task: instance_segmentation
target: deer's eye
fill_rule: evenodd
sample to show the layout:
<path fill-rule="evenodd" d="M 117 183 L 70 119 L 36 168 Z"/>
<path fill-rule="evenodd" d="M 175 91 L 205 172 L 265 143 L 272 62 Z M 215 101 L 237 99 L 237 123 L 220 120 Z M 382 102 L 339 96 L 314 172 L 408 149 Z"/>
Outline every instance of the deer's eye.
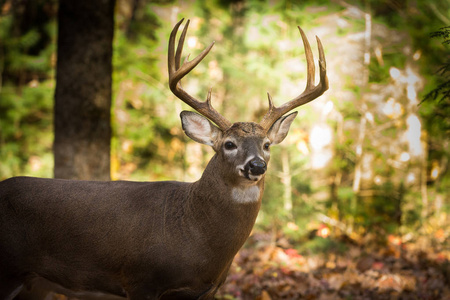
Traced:
<path fill-rule="evenodd" d="M 268 142 L 264 144 L 264 150 L 269 150 L 270 146 L 270 143 Z"/>
<path fill-rule="evenodd" d="M 225 142 L 224 146 L 226 150 L 232 150 L 237 149 L 237 148 L 236 144 L 232 143 L 234 142 L 228 141 L 226 142 Z"/>

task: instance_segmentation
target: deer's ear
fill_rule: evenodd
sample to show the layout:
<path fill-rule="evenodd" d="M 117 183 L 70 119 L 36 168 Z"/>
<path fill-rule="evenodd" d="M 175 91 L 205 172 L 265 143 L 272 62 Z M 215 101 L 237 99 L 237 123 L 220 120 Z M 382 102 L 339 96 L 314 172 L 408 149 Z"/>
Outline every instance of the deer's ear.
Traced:
<path fill-rule="evenodd" d="M 272 126 L 269 130 L 268 133 L 268 137 L 270 140 L 272 144 L 278 144 L 284 140 L 288 133 L 291 124 L 297 115 L 297 112 L 294 112 L 290 114 L 289 115 L 280 117 Z"/>
<path fill-rule="evenodd" d="M 182 111 L 180 115 L 182 123 L 182 127 L 188 137 L 192 139 L 197 142 L 211 146 L 214 146 L 215 141 L 219 138 L 221 134 L 221 130 L 214 125 L 205 117 L 196 113 L 188 111 Z"/>

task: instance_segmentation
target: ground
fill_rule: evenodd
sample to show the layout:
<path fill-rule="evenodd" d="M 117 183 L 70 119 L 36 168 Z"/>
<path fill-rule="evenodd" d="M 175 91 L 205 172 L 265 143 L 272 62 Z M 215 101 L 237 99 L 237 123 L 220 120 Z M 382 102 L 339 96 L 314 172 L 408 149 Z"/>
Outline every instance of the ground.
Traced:
<path fill-rule="evenodd" d="M 403 243 L 395 236 L 389 236 L 385 245 L 365 246 L 365 243 L 359 243 L 347 238 L 339 237 L 339 249 L 332 249 L 325 253 L 313 253 L 302 255 L 288 243 L 272 243 L 261 234 L 255 234 L 250 239 L 246 247 L 241 250 L 235 259 L 226 282 L 217 295 L 217 299 L 257 299 L 261 300 L 290 299 L 316 299 L 320 300 L 345 299 L 450 299 L 450 251 L 443 250 L 442 244 L 424 249 L 417 246 L 418 242 Z M 314 239 L 325 239 L 322 237 L 314 237 Z"/>

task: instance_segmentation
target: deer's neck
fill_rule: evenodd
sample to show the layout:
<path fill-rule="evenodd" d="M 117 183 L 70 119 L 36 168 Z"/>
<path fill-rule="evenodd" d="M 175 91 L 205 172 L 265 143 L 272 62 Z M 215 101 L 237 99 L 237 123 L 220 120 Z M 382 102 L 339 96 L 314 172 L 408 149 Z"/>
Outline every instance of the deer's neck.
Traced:
<path fill-rule="evenodd" d="M 232 181 L 226 179 L 236 177 L 223 173 L 219 159 L 216 154 L 211 160 L 205 170 L 200 180 L 194 183 L 193 182 L 189 206 L 203 223 L 205 227 L 210 229 L 215 228 L 214 231 L 230 233 L 233 239 L 237 240 L 240 248 L 249 235 L 252 229 L 259 211 L 264 188 L 264 178 L 257 183 Z"/>

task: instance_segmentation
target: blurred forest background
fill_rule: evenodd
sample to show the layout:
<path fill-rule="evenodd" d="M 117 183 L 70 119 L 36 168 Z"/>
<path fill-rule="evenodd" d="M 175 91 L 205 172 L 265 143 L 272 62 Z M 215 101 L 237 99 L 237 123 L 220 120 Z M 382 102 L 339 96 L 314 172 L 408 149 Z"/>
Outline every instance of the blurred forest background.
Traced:
<path fill-rule="evenodd" d="M 439 283 L 424 289 L 428 299 L 441 299 L 448 290 L 450 269 L 449 136 L 450 126 L 449 65 L 450 1 L 435 0 L 273 1 L 242 0 L 238 1 L 175 1 L 117 0 L 113 51 L 113 72 L 111 174 L 112 180 L 172 180 L 193 181 L 198 179 L 213 151 L 188 139 L 182 131 L 178 113 L 188 108 L 170 92 L 167 82 L 167 43 L 172 26 L 183 17 L 192 19 L 184 54 L 191 53 L 191 59 L 214 40 L 215 45 L 209 55 L 183 81 L 185 89 L 203 100 L 211 86 L 213 106 L 231 121 L 257 121 L 268 106 L 266 93 L 270 92 L 277 106 L 303 92 L 306 76 L 306 61 L 297 25 L 301 26 L 309 38 L 317 61 L 317 49 L 313 36 L 319 36 L 325 48 L 330 88 L 322 97 L 301 108 L 287 138 L 281 145 L 273 147 L 262 208 L 249 246 L 253 252 L 242 251 L 220 296 L 226 299 L 283 298 L 282 294 L 304 296 L 327 281 L 329 299 L 336 299 L 336 293 L 345 298 L 345 287 L 363 286 L 368 279 L 380 291 L 384 282 L 390 295 L 414 291 L 422 282 L 419 275 L 387 278 L 400 259 L 407 259 L 421 270 L 420 262 L 435 266 L 435 273 L 424 267 L 422 275 L 429 284 L 434 277 Z M 58 0 L 17 1 L 5 0 L 0 9 L 0 180 L 19 175 L 53 177 L 53 126 Z M 299 277 L 306 284 L 294 292 L 288 278 Z M 339 268 L 334 277 L 307 276 L 304 272 L 331 273 Z M 265 277 L 275 286 L 271 289 L 256 279 Z M 354 273 L 348 272 L 350 261 L 354 261 Z M 365 276 L 367 270 L 379 273 Z"/>

